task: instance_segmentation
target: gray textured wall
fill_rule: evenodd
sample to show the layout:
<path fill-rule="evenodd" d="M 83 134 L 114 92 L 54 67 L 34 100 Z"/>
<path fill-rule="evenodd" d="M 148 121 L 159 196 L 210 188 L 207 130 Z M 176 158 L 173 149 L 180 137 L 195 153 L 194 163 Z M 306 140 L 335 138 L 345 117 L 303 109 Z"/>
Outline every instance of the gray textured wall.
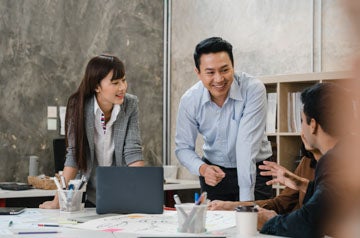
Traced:
<path fill-rule="evenodd" d="M 140 122 L 144 147 L 144 155 L 150 162 L 154 161 L 153 151 L 161 159 L 162 149 L 162 76 L 163 18 L 163 0 L 109 0 L 105 1 L 89 0 L 66 1 L 60 0 L 0 0 L 0 94 L 3 99 L 0 105 L 0 181 L 24 181 L 27 175 L 28 156 L 33 153 L 40 157 L 40 172 L 49 174 L 53 172 L 52 139 L 58 136 L 58 132 L 48 131 L 46 121 L 47 106 L 64 106 L 68 97 L 77 87 L 81 79 L 85 65 L 90 58 L 105 51 L 114 53 L 125 61 L 130 93 L 138 95 L 140 102 Z M 347 59 L 354 49 L 360 49 L 348 37 L 348 20 L 337 0 L 323 0 L 321 15 L 322 19 L 321 28 L 317 25 L 315 35 L 312 37 L 312 14 L 313 0 L 294 1 L 290 0 L 172 0 L 171 96 L 171 139 L 174 138 L 175 121 L 179 99 L 186 89 L 198 80 L 195 76 L 192 55 L 195 45 L 204 38 L 216 35 L 224 37 L 234 45 L 235 69 L 257 75 L 267 75 L 312 72 L 312 41 L 316 42 L 314 63 L 315 69 L 324 71 L 345 70 L 348 66 Z M 178 163 L 174 155 L 174 143 L 172 139 L 172 164 Z M 186 171 L 181 170 L 180 175 L 187 176 Z M 315 18 L 320 16 L 316 6 Z M 323 37 L 318 44 L 320 33 Z"/>
<path fill-rule="evenodd" d="M 81 80 L 86 64 L 91 57 L 106 52 L 111 52 L 124 60 L 129 87 L 128 92 L 137 95 L 140 101 L 140 124 L 144 148 L 144 156 L 152 162 L 152 151 L 158 155 L 162 155 L 162 104 L 163 24 L 163 0 L 109 0 L 105 1 L 89 0 L 0 0 L 0 94 L 2 99 L 0 105 L 0 181 L 25 181 L 28 174 L 28 156 L 34 154 L 40 157 L 39 172 L 52 176 L 54 168 L 52 149 L 52 139 L 59 136 L 59 131 L 47 131 L 47 106 L 64 106 L 70 94 L 75 91 Z"/>
<path fill-rule="evenodd" d="M 185 91 L 198 80 L 194 71 L 194 65 L 192 55 L 196 44 L 207 37 L 220 36 L 232 43 L 234 51 L 235 70 L 247 72 L 254 75 L 268 75 L 302 73 L 313 72 L 313 64 L 316 71 L 328 71 L 345 70 L 349 68 L 347 60 L 354 50 L 360 47 L 349 39 L 349 30 L 348 19 L 341 6 L 337 0 L 323 0 L 320 8 L 318 0 L 303 0 L 299 1 L 289 0 L 206 0 L 182 0 L 180 1 L 172 1 L 172 50 L 171 65 L 172 69 L 171 80 L 171 139 L 175 137 L 175 131 L 177 111 L 180 98 Z M 173 164 L 179 164 L 174 153 L 175 144 L 173 139 L 171 144 L 172 152 L 171 160 Z M 180 171 L 180 177 L 191 177 L 183 167 Z M 315 34 L 312 33 L 313 27 L 312 17 L 314 12 L 315 19 Z M 202 143 L 199 139 L 196 150 L 201 151 Z M 314 63 L 312 58 L 313 54 L 312 48 L 314 41 Z M 321 18 L 321 23 L 316 20 Z"/>

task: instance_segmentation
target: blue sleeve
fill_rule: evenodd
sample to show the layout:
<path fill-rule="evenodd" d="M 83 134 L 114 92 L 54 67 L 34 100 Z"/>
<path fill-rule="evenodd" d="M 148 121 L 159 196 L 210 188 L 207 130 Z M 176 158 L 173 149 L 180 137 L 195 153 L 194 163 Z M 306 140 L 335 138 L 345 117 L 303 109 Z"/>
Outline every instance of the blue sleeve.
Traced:
<path fill-rule="evenodd" d="M 256 79 L 252 79 L 253 81 L 247 90 L 246 100 L 239 124 L 236 145 L 236 156 L 238 180 L 240 196 L 239 195 L 240 201 L 250 201 L 254 200 L 254 193 L 256 178 L 256 159 L 262 146 L 263 141 L 265 134 L 266 115 L 267 111 L 266 92 L 264 85 Z M 270 152 L 269 157 L 272 156 Z"/>
<path fill-rule="evenodd" d="M 175 143 L 176 145 L 175 153 L 180 163 L 185 167 L 193 174 L 199 176 L 199 170 L 200 166 L 204 163 L 195 151 L 195 146 L 196 140 L 198 133 L 198 126 L 196 120 L 196 115 L 195 109 L 191 102 L 189 102 L 189 98 L 185 98 L 184 95 L 181 99 L 179 106 L 176 127 Z"/>

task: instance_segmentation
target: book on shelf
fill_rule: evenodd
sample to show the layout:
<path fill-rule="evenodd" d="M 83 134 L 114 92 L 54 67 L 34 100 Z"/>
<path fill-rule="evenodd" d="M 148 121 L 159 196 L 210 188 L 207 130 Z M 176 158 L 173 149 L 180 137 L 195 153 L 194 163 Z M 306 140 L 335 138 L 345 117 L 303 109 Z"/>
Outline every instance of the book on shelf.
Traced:
<path fill-rule="evenodd" d="M 276 125 L 277 101 L 277 94 L 276 92 L 274 93 L 267 93 L 267 97 L 268 105 L 267 109 L 266 126 L 266 133 L 275 133 L 276 129 Z"/>
<path fill-rule="evenodd" d="M 288 96 L 288 109 L 287 113 L 288 119 L 288 132 L 301 132 L 301 112 L 302 108 L 301 97 L 301 92 L 289 92 L 287 96 Z"/>
<path fill-rule="evenodd" d="M 301 115 L 302 107 L 301 96 L 301 92 L 295 92 L 295 112 L 294 110 L 295 116 L 295 132 L 301 133 Z"/>

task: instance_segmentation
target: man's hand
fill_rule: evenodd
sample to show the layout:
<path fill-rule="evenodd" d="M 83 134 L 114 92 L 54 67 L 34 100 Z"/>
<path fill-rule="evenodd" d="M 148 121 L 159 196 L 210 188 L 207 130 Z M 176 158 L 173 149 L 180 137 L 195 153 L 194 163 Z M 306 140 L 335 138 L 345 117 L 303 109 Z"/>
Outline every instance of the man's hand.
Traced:
<path fill-rule="evenodd" d="M 259 207 L 258 210 L 258 220 L 257 227 L 259 231 L 260 231 L 265 223 L 272 218 L 278 215 L 275 211 L 271 210 L 269 210 L 262 208 Z"/>
<path fill-rule="evenodd" d="M 208 210 L 229 210 L 233 211 L 239 206 L 250 206 L 254 205 L 254 202 L 252 201 L 245 201 L 241 202 L 233 201 L 228 201 L 214 200 L 208 203 Z"/>
<path fill-rule="evenodd" d="M 199 169 L 200 175 L 204 177 L 205 179 L 205 183 L 211 186 L 215 186 L 225 177 L 225 173 L 217 166 L 214 165 L 202 164 Z"/>
<path fill-rule="evenodd" d="M 292 189 L 301 191 L 305 193 L 306 193 L 307 188 L 309 181 L 309 180 L 298 176 L 288 170 L 275 162 L 265 161 L 263 161 L 264 165 L 259 165 L 259 169 L 264 170 L 266 170 L 261 172 L 260 171 L 260 175 L 265 176 L 273 176 L 273 179 L 265 183 L 268 185 L 272 185 L 278 183 L 279 183 L 288 187 Z"/>

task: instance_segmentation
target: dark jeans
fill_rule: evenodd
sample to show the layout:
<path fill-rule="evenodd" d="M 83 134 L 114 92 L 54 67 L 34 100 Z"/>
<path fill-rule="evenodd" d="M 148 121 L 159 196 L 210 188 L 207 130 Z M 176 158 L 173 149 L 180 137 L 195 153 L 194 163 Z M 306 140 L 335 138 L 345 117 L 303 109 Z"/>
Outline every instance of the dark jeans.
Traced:
<path fill-rule="evenodd" d="M 226 175 L 220 183 L 215 186 L 210 186 L 205 183 L 204 177 L 200 176 L 199 178 L 202 192 L 205 191 L 207 192 L 207 198 L 211 200 L 235 201 L 239 201 L 239 192 L 237 172 L 237 168 L 226 168 L 216 165 L 222 169 Z M 261 162 L 256 163 L 256 178 L 255 191 L 254 196 L 255 194 L 255 200 L 259 200 L 268 199 L 273 197 L 272 186 L 265 185 L 267 184 L 265 183 L 273 178 L 270 176 L 260 176 L 260 169 L 257 167 L 261 164 L 263 164 L 262 160 Z M 213 165 L 207 159 L 203 158 L 203 161 L 209 165 Z M 271 157 L 268 159 L 266 159 L 271 161 Z"/>

